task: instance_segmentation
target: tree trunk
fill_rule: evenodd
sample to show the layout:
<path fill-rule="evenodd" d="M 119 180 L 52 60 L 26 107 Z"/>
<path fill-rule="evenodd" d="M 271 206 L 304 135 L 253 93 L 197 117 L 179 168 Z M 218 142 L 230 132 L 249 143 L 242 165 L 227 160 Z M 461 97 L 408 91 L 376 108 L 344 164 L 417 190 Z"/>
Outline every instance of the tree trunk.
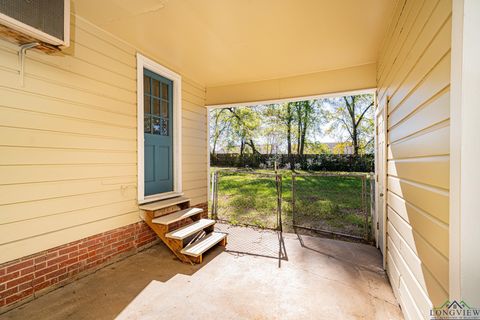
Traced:
<path fill-rule="evenodd" d="M 287 151 L 290 164 L 290 169 L 293 170 L 294 170 L 294 161 L 292 153 L 292 124 L 291 109 L 289 105 L 289 118 L 287 126 Z"/>
<path fill-rule="evenodd" d="M 297 132 L 297 154 L 300 154 L 300 148 L 302 141 L 301 141 L 302 123 L 301 119 L 301 115 L 299 112 L 298 116 L 299 116 L 297 123 L 298 123 Z"/>
<path fill-rule="evenodd" d="M 213 156 L 215 156 L 216 152 L 216 150 L 217 138 L 215 137 L 214 136 L 214 140 L 212 152 Z"/>
<path fill-rule="evenodd" d="M 304 154 L 305 140 L 306 136 L 307 126 L 306 119 L 304 122 L 303 129 L 301 134 L 302 138 L 301 139 L 300 154 L 302 155 Z"/>
<path fill-rule="evenodd" d="M 297 154 L 300 154 L 301 139 L 302 125 L 303 127 L 302 120 L 302 116 L 303 102 L 296 102 L 295 104 L 296 108 L 297 118 Z"/>
<path fill-rule="evenodd" d="M 353 144 L 352 142 L 353 147 L 353 151 L 354 155 L 358 155 L 359 154 L 359 150 L 358 139 L 357 127 L 354 127 L 353 129 L 352 136 Z"/>
<path fill-rule="evenodd" d="M 259 154 L 258 150 L 256 148 L 252 139 L 250 139 L 248 143 L 247 141 L 246 144 L 248 144 L 252 149 L 252 153 L 255 154 Z"/>
<path fill-rule="evenodd" d="M 291 133 L 291 123 L 289 123 L 287 129 L 287 152 L 290 164 L 291 171 L 294 167 L 294 163 L 292 153 Z"/>
<path fill-rule="evenodd" d="M 292 154 L 292 150 L 291 135 L 291 126 L 292 122 L 291 115 L 291 108 L 290 104 L 288 104 L 287 109 L 288 114 L 287 125 L 287 154 L 290 155 Z"/>
<path fill-rule="evenodd" d="M 240 157 L 243 157 L 245 144 L 243 139 L 241 139 L 240 152 Z"/>
<path fill-rule="evenodd" d="M 349 103 L 347 97 L 343 97 L 347 105 L 347 109 L 349 113 L 352 126 L 351 132 L 351 136 L 354 155 L 358 155 L 359 148 L 358 145 L 358 137 L 357 130 L 359 123 L 357 123 L 355 116 L 355 96 L 351 96 L 351 103 Z"/>

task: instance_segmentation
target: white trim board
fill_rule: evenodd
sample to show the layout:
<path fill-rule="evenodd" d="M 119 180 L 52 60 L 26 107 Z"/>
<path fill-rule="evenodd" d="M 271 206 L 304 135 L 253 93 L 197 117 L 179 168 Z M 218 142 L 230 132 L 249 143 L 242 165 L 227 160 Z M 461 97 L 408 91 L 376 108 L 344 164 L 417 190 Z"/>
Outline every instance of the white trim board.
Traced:
<path fill-rule="evenodd" d="M 137 191 L 138 203 L 145 203 L 174 197 L 182 195 L 182 166 L 181 151 L 182 143 L 181 139 L 182 123 L 182 104 L 181 91 L 182 79 L 180 75 L 137 52 L 137 146 Z M 173 146 L 174 150 L 173 155 L 173 162 L 174 188 L 173 192 L 160 193 L 155 195 L 145 196 L 144 191 L 144 103 L 143 94 L 144 90 L 143 83 L 143 69 L 147 69 L 155 73 L 172 81 L 173 85 Z"/>
<path fill-rule="evenodd" d="M 211 182 L 211 162 L 210 151 L 211 153 L 210 146 L 210 111 L 216 108 L 206 107 L 207 111 L 207 200 L 210 198 L 212 189 L 210 184 Z"/>
<path fill-rule="evenodd" d="M 452 6 L 452 25 L 450 119 L 451 130 L 450 141 L 450 212 L 449 239 L 450 243 L 449 256 L 449 293 L 450 299 L 465 300 L 468 304 L 476 307 L 480 307 L 480 275 L 478 271 L 480 260 L 478 245 L 480 241 L 480 234 L 477 229 L 480 219 L 478 212 L 478 183 L 480 179 L 480 173 L 478 169 L 478 158 L 480 154 L 480 133 L 478 129 L 478 120 L 480 113 L 478 106 L 478 89 L 480 85 L 480 44 L 478 40 L 478 31 L 480 27 L 480 2 L 476 0 L 455 0 Z"/>
<path fill-rule="evenodd" d="M 381 100 L 375 95 L 376 107 L 374 119 L 375 119 L 375 175 L 376 179 L 375 188 L 375 222 L 382 225 L 382 233 L 380 234 L 380 230 L 374 225 L 376 237 L 376 245 L 381 251 L 383 258 L 383 267 L 386 271 L 387 263 L 387 190 L 388 183 L 387 176 L 387 160 L 388 138 L 388 101 L 389 97 L 385 97 Z M 378 118 L 381 114 L 382 118 L 382 152 L 380 156 L 378 146 L 379 137 L 378 124 Z M 379 242 L 380 236 L 382 237 L 381 248 Z M 382 182 L 382 189 L 379 188 L 380 182 Z"/>
<path fill-rule="evenodd" d="M 333 97 L 339 97 L 351 95 L 368 94 L 376 94 L 376 88 L 369 88 L 365 89 L 350 91 L 338 92 L 307 96 L 302 96 L 289 98 L 285 98 L 269 100 L 262 100 L 246 102 L 219 104 L 205 105 L 209 110 L 219 108 L 251 106 L 260 105 L 272 104 L 276 104 L 288 102 L 293 102 L 319 99 Z"/>

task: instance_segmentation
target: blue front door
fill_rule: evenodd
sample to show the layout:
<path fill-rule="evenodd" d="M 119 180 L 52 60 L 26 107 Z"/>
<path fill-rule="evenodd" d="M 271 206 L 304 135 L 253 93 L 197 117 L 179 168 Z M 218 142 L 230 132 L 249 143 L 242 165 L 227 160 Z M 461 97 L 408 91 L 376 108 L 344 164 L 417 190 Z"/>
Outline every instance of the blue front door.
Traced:
<path fill-rule="evenodd" d="M 146 196 L 173 191 L 173 103 L 173 82 L 144 68 L 144 172 L 144 188 Z"/>

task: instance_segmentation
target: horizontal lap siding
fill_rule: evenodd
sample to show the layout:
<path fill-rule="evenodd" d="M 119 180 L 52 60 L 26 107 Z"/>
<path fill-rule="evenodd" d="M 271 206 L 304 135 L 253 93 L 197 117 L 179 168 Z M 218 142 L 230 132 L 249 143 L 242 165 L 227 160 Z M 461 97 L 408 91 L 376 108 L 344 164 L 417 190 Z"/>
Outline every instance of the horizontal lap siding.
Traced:
<path fill-rule="evenodd" d="M 31 50 L 27 52 L 24 87 L 20 87 L 17 46 L 0 40 L 0 148 L 0 259 L 0 263 L 140 221 L 137 201 L 137 172 L 136 66 L 135 49 L 78 17 L 72 17 L 72 45 L 59 54 L 48 55 Z M 193 205 L 205 203 L 207 199 L 207 132 L 204 88 L 185 77 L 182 85 L 183 107 L 182 118 L 183 128 L 183 186 L 186 196 L 190 197 Z"/>
<path fill-rule="evenodd" d="M 183 101 L 182 116 L 183 127 L 182 130 L 182 159 L 183 191 L 186 197 L 190 198 L 192 204 L 198 204 L 207 202 L 208 197 L 207 192 L 208 183 L 207 178 L 208 177 L 207 168 L 208 155 L 207 140 L 208 136 L 207 131 L 207 110 L 205 107 L 205 90 L 189 80 L 184 80 L 182 86 L 182 97 Z"/>
<path fill-rule="evenodd" d="M 387 270 L 396 294 L 408 319 L 429 318 L 430 306 L 442 304 L 448 297 L 448 268 L 449 246 L 448 238 L 449 168 L 449 148 L 450 126 L 449 118 L 450 82 L 451 2 L 440 0 L 400 0 L 398 4 L 380 56 L 377 75 L 379 101 L 388 98 L 387 199 Z"/>

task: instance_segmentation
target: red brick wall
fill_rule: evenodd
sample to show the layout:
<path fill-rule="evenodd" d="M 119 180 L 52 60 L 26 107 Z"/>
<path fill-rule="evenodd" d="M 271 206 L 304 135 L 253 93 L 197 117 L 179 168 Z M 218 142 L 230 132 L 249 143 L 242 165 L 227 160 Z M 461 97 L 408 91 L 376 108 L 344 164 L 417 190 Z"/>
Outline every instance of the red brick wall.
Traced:
<path fill-rule="evenodd" d="M 12 261 L 0 265 L 0 313 L 4 312 L 23 303 L 70 282 L 118 260 L 135 253 L 157 242 L 158 237 L 143 221 L 73 242 Z"/>

